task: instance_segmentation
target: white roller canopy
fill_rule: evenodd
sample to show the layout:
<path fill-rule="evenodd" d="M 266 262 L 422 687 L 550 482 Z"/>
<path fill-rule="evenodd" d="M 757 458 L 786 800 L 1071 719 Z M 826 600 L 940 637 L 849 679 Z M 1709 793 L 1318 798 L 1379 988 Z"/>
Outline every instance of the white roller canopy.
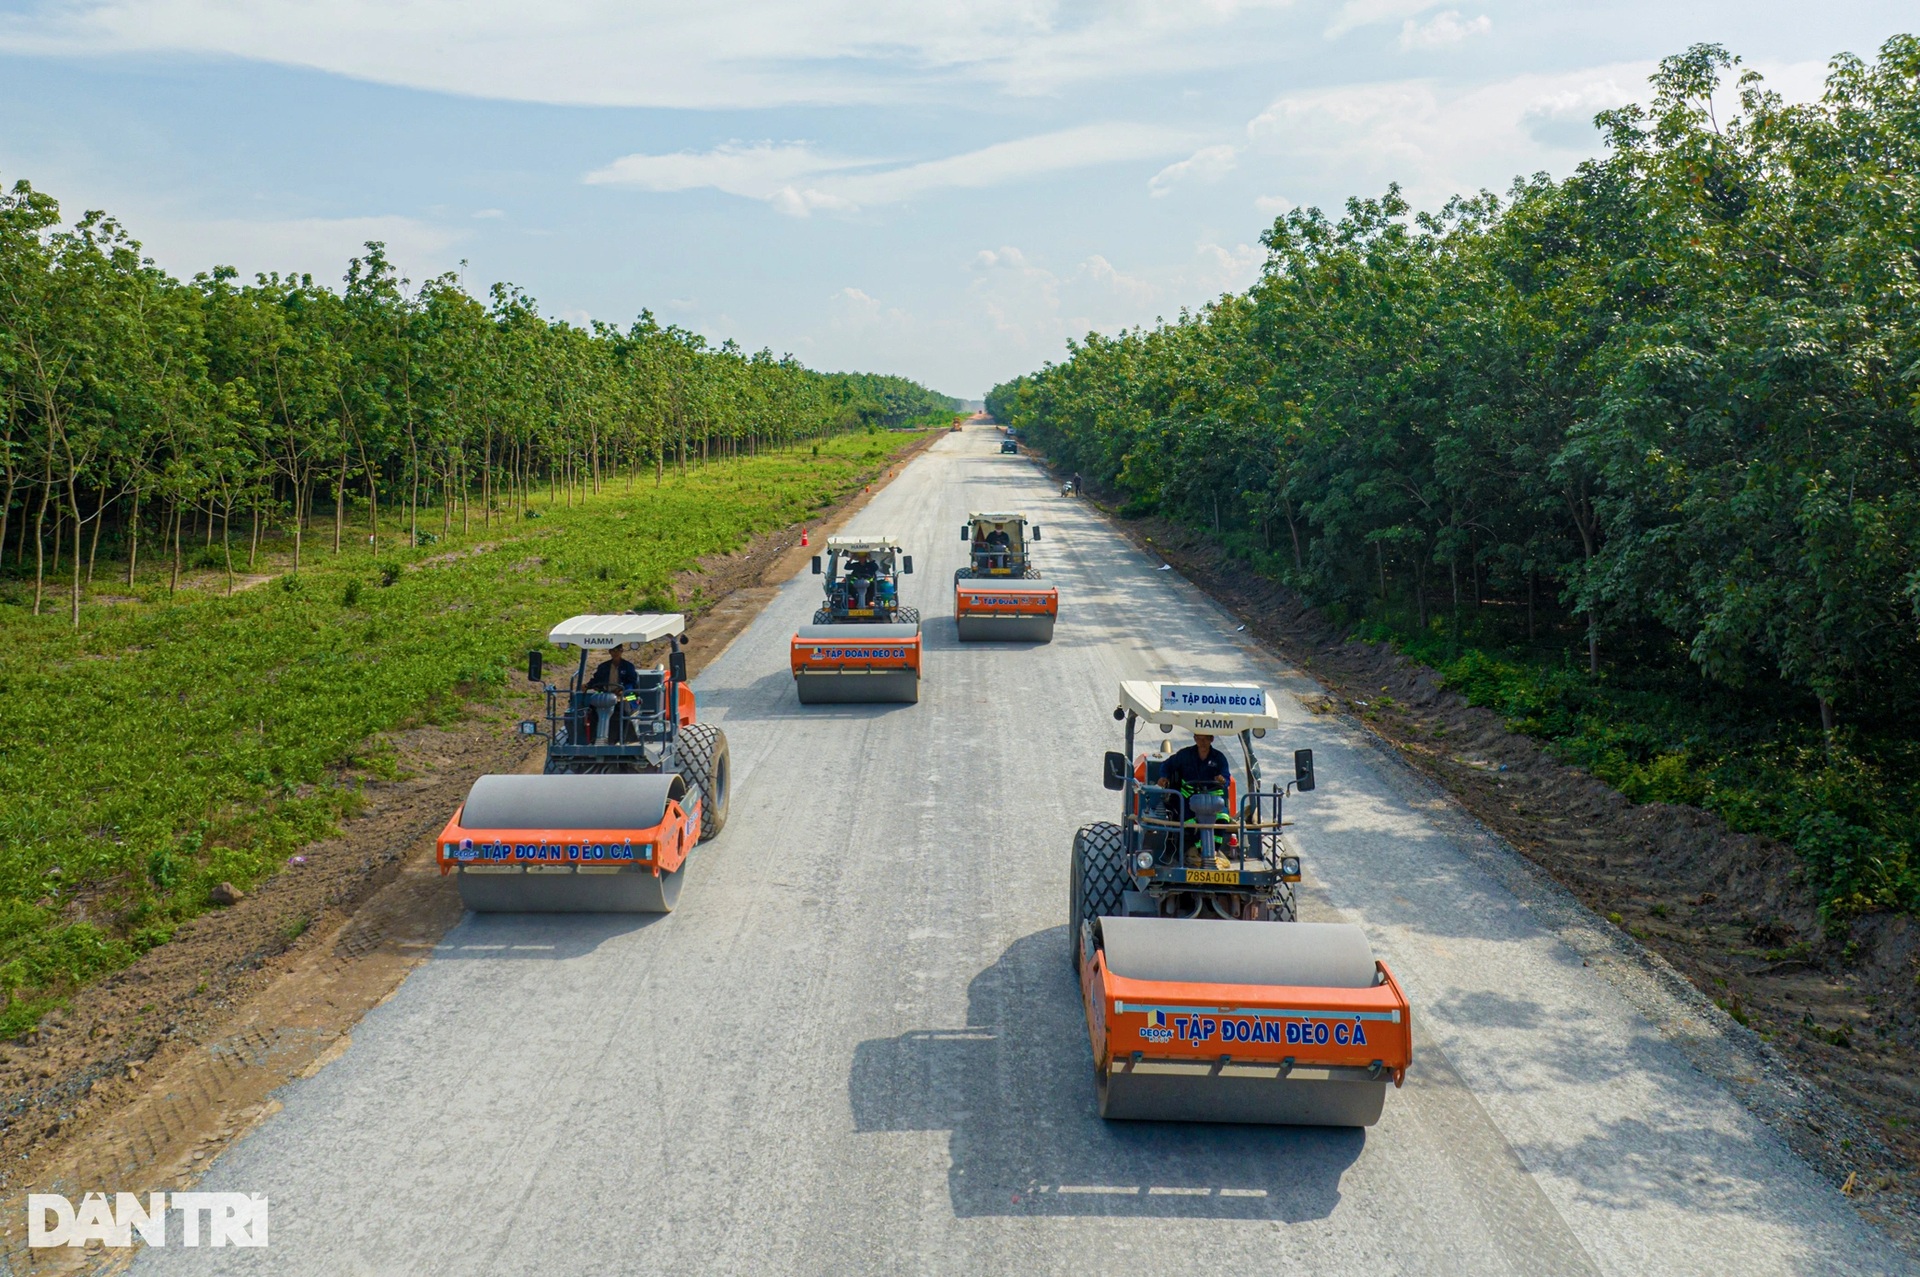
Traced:
<path fill-rule="evenodd" d="M 555 626 L 549 633 L 549 641 L 555 644 L 594 650 L 604 650 L 623 645 L 641 645 L 685 632 L 684 614 L 626 614 L 576 616 Z"/>
<path fill-rule="evenodd" d="M 900 543 L 892 537 L 880 534 L 829 535 L 826 542 L 826 549 L 847 552 L 865 551 L 870 552 L 894 551 L 900 549 Z"/>
<path fill-rule="evenodd" d="M 1272 700 L 1264 690 L 1254 686 L 1159 683 L 1129 679 L 1120 684 L 1120 707 L 1151 723 L 1170 725 L 1208 734 L 1229 735 L 1256 728 L 1277 728 L 1280 724 Z"/>

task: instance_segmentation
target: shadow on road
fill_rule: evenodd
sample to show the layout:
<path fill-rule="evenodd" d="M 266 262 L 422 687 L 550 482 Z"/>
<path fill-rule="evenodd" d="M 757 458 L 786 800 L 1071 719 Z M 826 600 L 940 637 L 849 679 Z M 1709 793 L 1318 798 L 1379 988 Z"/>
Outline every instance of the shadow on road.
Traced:
<path fill-rule="evenodd" d="M 968 1026 L 917 1031 L 858 1044 L 849 1081 L 852 1112 L 859 1132 L 950 1130 L 950 1202 L 959 1217 L 1019 1215 L 1261 1219 L 1295 1222 L 1328 1217 L 1340 1200 L 1340 1179 L 1364 1149 L 1366 1134 L 1360 1130 L 1102 1121 L 1095 1106 L 1090 1049 L 1075 982 L 1069 968 L 1064 926 L 1019 939 L 969 985 Z"/>
<path fill-rule="evenodd" d="M 869 720 L 914 708 L 913 702 L 851 702 L 804 705 L 799 702 L 790 667 L 784 665 L 778 670 L 762 675 L 744 686 L 715 688 L 699 693 L 702 710 L 709 713 L 724 710 L 741 722 L 805 718 L 823 718 L 839 720 Z"/>
<path fill-rule="evenodd" d="M 471 913 L 433 949 L 433 961 L 478 960 L 495 961 L 556 960 L 585 956 L 609 941 L 659 923 L 669 914 L 525 914 Z"/>

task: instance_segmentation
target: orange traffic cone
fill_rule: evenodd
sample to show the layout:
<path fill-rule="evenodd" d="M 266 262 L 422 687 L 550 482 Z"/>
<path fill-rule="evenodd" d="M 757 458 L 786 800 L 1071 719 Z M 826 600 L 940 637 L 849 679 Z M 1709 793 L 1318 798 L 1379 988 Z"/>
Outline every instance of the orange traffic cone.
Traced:
<path fill-rule="evenodd" d="M 803 526 L 800 544 L 802 547 L 806 547 L 810 544 L 807 529 Z"/>

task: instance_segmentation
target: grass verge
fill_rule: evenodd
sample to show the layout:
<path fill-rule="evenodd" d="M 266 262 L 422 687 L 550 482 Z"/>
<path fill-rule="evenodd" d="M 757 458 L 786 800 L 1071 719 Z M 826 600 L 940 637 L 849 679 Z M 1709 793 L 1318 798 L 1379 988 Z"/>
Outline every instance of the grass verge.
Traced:
<path fill-rule="evenodd" d="M 1392 642 L 1403 654 L 1434 669 L 1447 687 L 1504 716 L 1510 729 L 1541 739 L 1560 760 L 1582 767 L 1635 803 L 1662 802 L 1695 806 L 1716 813 L 1734 830 L 1774 837 L 1797 849 L 1828 924 L 1843 928 L 1847 920 L 1874 911 L 1920 909 L 1920 817 L 1920 742 L 1882 725 L 1843 726 L 1829 737 L 1807 722 L 1807 709 L 1752 690 L 1743 692 L 1711 683 L 1683 664 L 1642 663 L 1603 671 L 1595 678 L 1563 657 L 1518 644 L 1452 639 L 1440 627 L 1423 634 L 1369 620 L 1356 626 L 1356 638 Z"/>
<path fill-rule="evenodd" d="M 555 620 L 571 613 L 698 605 L 673 598 L 672 574 L 823 509 L 870 478 L 921 436 L 841 435 L 816 449 L 706 466 L 666 482 L 535 509 L 512 525 L 419 547 L 321 554 L 310 537 L 303 567 L 231 597 L 190 589 L 169 597 L 164 574 L 116 587 L 119 601 L 86 603 L 77 631 L 64 613 L 30 615 L 31 584 L 0 586 L 0 997 L 0 1038 L 19 1035 L 84 982 L 127 965 L 207 907 L 218 883 L 249 889 L 355 807 L 356 775 L 390 776 L 394 764 L 379 742 L 382 733 L 457 717 L 468 702 L 501 694 L 509 671 Z"/>

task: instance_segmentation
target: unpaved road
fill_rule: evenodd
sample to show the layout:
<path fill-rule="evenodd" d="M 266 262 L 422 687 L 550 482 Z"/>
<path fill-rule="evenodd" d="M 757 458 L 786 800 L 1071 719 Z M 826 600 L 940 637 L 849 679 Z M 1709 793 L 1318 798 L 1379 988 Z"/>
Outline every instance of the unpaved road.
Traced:
<path fill-rule="evenodd" d="M 902 536 L 917 558 L 907 597 L 926 614 L 926 677 L 918 706 L 799 707 L 786 668 L 786 641 L 815 605 L 815 579 L 798 575 L 698 681 L 703 715 L 727 727 L 736 767 L 732 824 L 694 857 L 678 912 L 665 918 L 468 916 L 388 1002 L 366 1015 L 338 1060 L 282 1092 L 283 1110 L 224 1154 L 199 1187 L 270 1195 L 269 1250 L 146 1249 L 137 1273 L 859 1273 L 938 1272 L 1775 1273 L 1908 1271 L 1907 1263 L 1713 1076 L 1744 1057 L 1699 1002 L 1638 963 L 1622 942 L 1351 726 L 1279 698 L 1290 726 L 1263 742 L 1270 775 L 1301 744 L 1315 748 L 1321 788 L 1291 808 L 1310 876 L 1303 917 L 1361 922 L 1410 993 L 1419 1035 L 1414 1071 L 1377 1127 L 1363 1131 L 1105 1124 L 1095 1116 L 1089 1050 L 1065 951 L 1067 856 L 1074 828 L 1111 812 L 1098 760 L 1119 738 L 1110 713 L 1121 677 L 1251 681 L 1305 695 L 1314 685 L 1250 646 L 1219 611 L 975 429 L 943 440 L 875 499 L 852 527 Z M 959 646 L 952 635 L 950 580 L 967 509 L 1023 507 L 1044 526 L 1039 565 L 1062 590 L 1062 623 L 1050 647 Z"/>

